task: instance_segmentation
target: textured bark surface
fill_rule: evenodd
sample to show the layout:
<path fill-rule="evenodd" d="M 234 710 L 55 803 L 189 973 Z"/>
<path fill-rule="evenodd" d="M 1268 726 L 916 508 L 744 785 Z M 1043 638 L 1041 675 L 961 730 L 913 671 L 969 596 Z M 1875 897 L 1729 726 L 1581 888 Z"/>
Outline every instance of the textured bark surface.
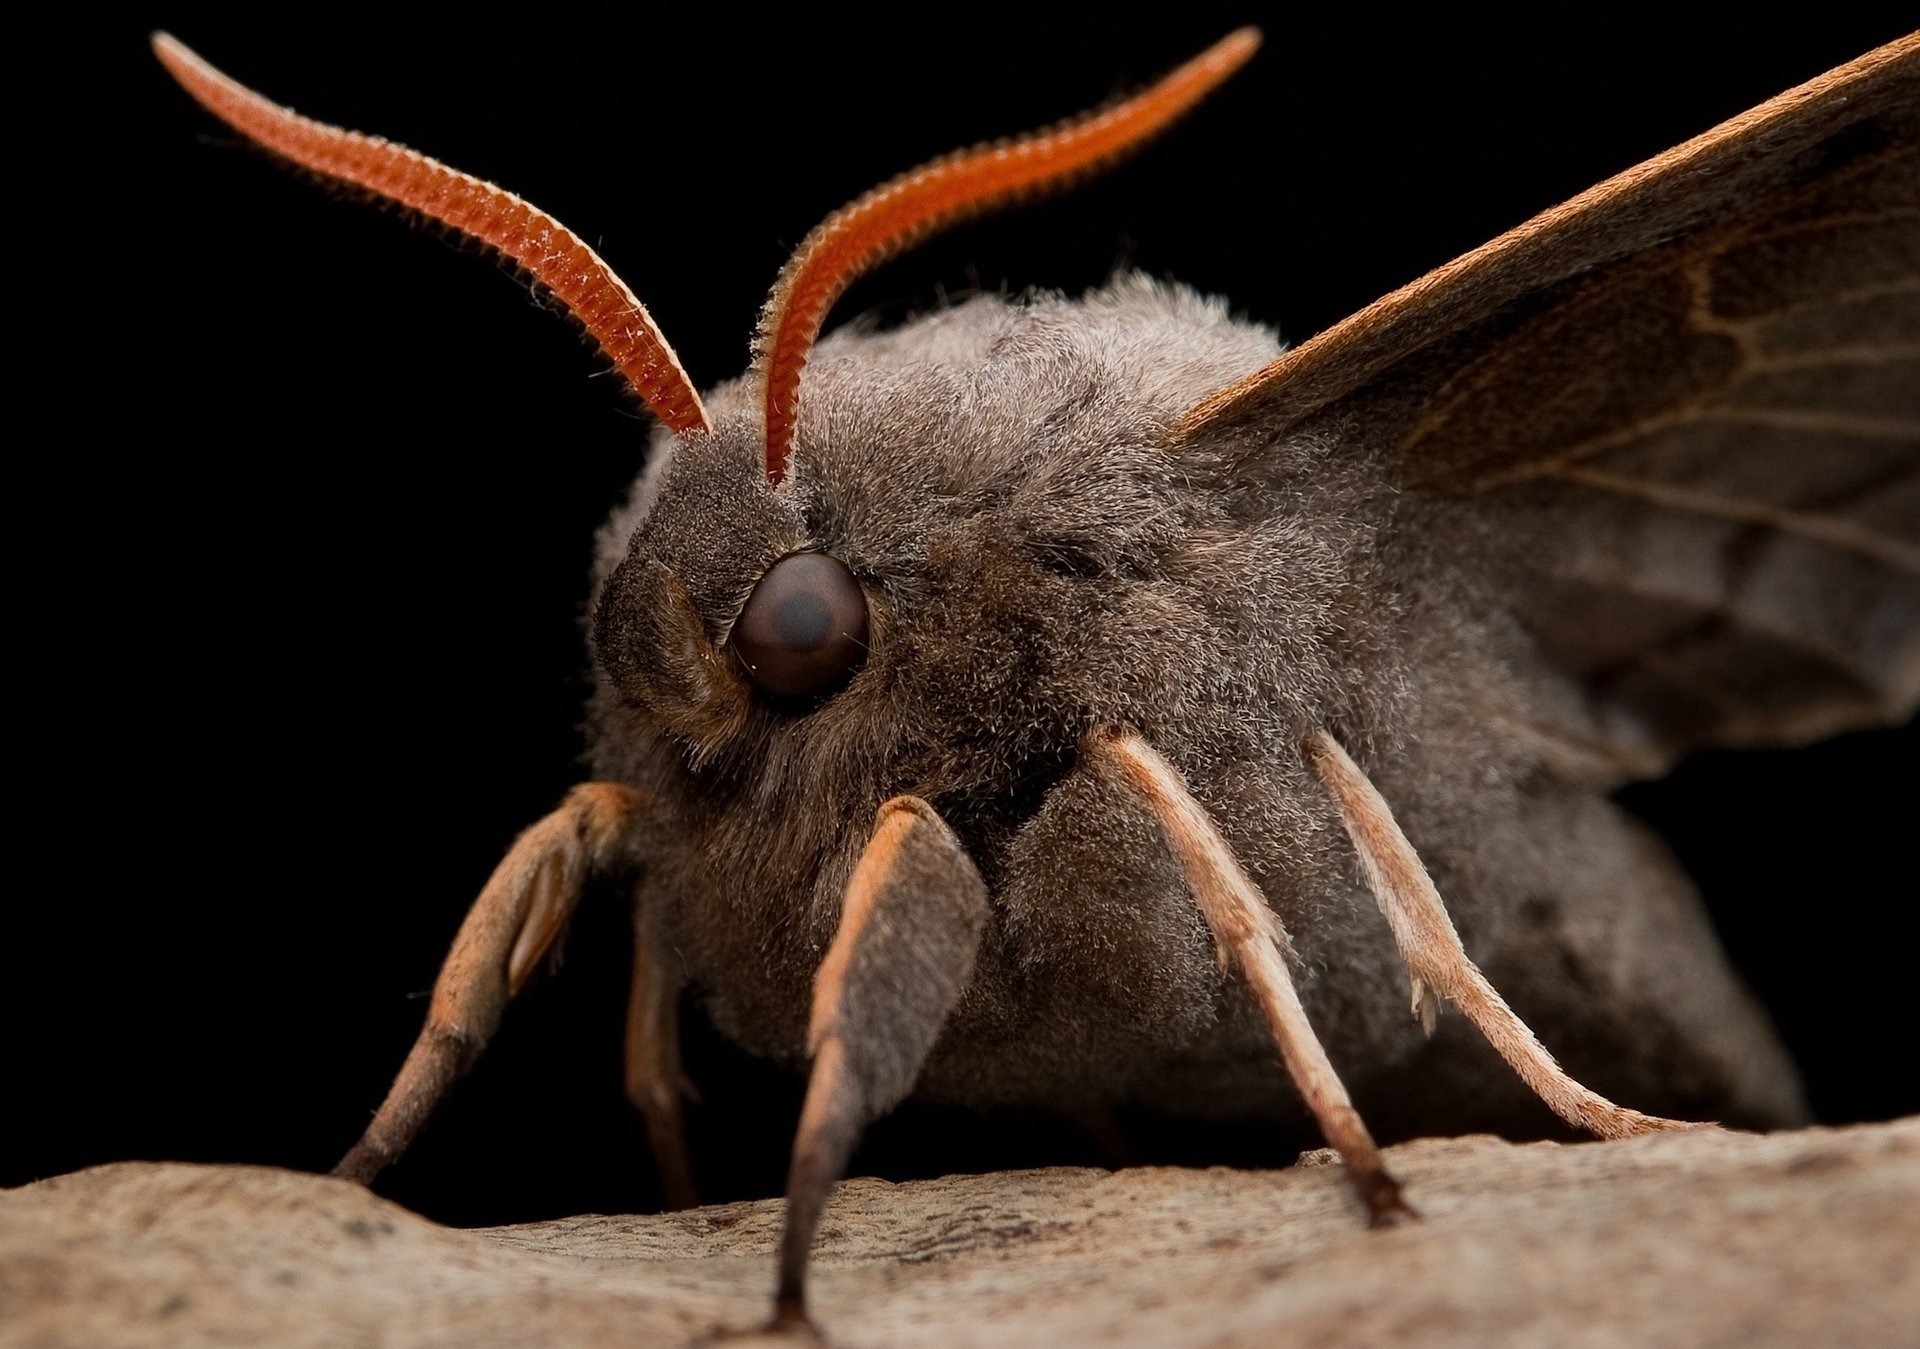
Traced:
<path fill-rule="evenodd" d="M 859 1179 L 838 1190 L 824 1221 L 815 1282 L 816 1316 L 837 1346 L 1524 1345 L 1884 1345 L 1913 1342 L 1920 1300 L 1920 1118 L 1895 1123 L 1759 1137 L 1705 1132 L 1579 1145 L 1514 1145 L 1486 1137 L 1417 1141 L 1387 1151 L 1425 1220 L 1368 1232 L 1336 1166 L 1311 1163 L 1280 1172 L 1033 1170 L 899 1185 Z M 673 1346 L 756 1325 L 766 1312 L 780 1207 L 757 1201 L 660 1216 L 587 1216 L 485 1231 L 443 1229 L 341 1180 L 261 1168 L 121 1163 L 0 1194 L 0 1343 L 9 1346 L 227 1345 Z"/>

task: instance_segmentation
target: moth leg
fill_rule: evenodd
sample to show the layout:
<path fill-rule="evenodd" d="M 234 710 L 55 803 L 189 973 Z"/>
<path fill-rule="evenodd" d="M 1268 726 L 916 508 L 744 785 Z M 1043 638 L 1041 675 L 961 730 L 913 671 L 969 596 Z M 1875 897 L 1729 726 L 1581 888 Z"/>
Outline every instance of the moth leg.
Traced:
<path fill-rule="evenodd" d="M 841 1175 L 864 1127 L 905 1098 L 970 977 L 988 910 L 986 886 L 959 841 L 926 801 L 905 795 L 885 802 L 847 888 L 838 930 L 816 977 L 808 1034 L 813 1064 L 791 1159 L 773 1326 L 805 1326 L 805 1280 L 809 1255 L 826 1198 Z"/>
<path fill-rule="evenodd" d="M 569 920 L 589 874 L 632 856 L 638 831 L 653 820 L 652 802 L 639 793 L 616 783 L 592 782 L 575 787 L 559 808 L 524 831 L 501 861 L 468 914 L 437 977 L 425 1025 L 371 1124 L 332 1174 L 367 1184 L 406 1150 L 438 1102 L 478 1056 L 498 1026 L 506 1004 L 524 985 Z"/>
<path fill-rule="evenodd" d="M 1135 732 L 1111 729 L 1089 733 L 1081 744 L 1088 759 L 1123 778 L 1143 797 L 1186 875 L 1189 888 L 1215 938 L 1223 966 L 1238 962 L 1264 1014 L 1286 1069 L 1327 1140 L 1337 1150 L 1374 1226 L 1410 1209 L 1306 1017 L 1290 974 L 1291 942 L 1279 919 L 1239 864 L 1202 805 L 1194 799 L 1177 770 Z"/>
<path fill-rule="evenodd" d="M 1434 884 L 1378 790 L 1332 736 L 1320 730 L 1307 742 L 1306 755 L 1331 793 L 1360 860 L 1362 871 L 1389 925 L 1410 974 L 1415 1013 L 1430 1030 L 1435 995 L 1460 1008 L 1528 1087 L 1563 1120 L 1603 1138 L 1620 1138 L 1658 1131 L 1702 1127 L 1696 1124 L 1647 1115 L 1615 1104 L 1570 1078 L 1467 955 Z"/>
<path fill-rule="evenodd" d="M 665 950 L 657 916 L 643 907 L 636 914 L 634 926 L 635 951 L 628 1007 L 625 1052 L 625 1089 L 629 1098 L 642 1115 L 669 1209 L 687 1209 L 698 1204 L 686 1139 L 681 1101 L 693 1093 L 681 1067 L 678 1010 L 684 979 Z"/>

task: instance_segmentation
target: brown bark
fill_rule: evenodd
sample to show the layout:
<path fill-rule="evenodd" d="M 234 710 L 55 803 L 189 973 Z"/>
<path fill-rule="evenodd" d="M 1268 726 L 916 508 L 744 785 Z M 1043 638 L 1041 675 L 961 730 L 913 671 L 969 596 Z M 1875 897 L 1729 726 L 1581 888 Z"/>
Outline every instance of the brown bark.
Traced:
<path fill-rule="evenodd" d="M 1575 1145 L 1514 1145 L 1485 1137 L 1420 1141 L 1387 1150 L 1425 1220 L 1369 1232 L 1337 1167 L 1310 1164 L 1275 1172 L 1051 1169 L 896 1185 L 856 1179 L 837 1191 L 822 1224 L 813 1284 L 815 1319 L 838 1346 L 1528 1345 L 1609 1343 L 1766 1346 L 1903 1343 L 1920 1319 L 1920 1119 L 1768 1136 L 1690 1133 Z M 485 1231 L 443 1229 L 341 1180 L 261 1168 L 121 1163 L 0 1193 L 0 1345 L 525 1346 L 671 1345 L 764 1321 L 781 1214 L 776 1200 L 632 1217 L 587 1216 Z"/>

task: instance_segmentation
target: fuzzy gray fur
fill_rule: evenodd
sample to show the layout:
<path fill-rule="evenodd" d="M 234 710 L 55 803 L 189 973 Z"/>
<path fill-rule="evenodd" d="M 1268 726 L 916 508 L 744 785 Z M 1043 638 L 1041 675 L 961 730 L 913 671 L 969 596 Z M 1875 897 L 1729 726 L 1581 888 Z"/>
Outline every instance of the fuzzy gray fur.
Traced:
<path fill-rule="evenodd" d="M 1661 848 L 1564 761 L 1549 734 L 1569 693 L 1508 621 L 1465 512 L 1389 486 L 1384 452 L 1360 434 L 1271 437 L 1242 424 L 1172 447 L 1169 431 L 1184 410 L 1277 354 L 1275 336 L 1188 292 L 1128 276 L 1079 300 L 975 298 L 888 332 L 844 330 L 819 345 L 805 374 L 793 477 L 776 491 L 762 475 L 754 389 L 735 382 L 710 396 L 716 434 L 685 444 L 662 432 L 649 470 L 602 535 L 594 590 L 593 773 L 657 793 L 678 820 L 673 842 L 646 870 L 637 902 L 660 908 L 690 979 L 721 1029 L 755 1053 L 802 1061 L 811 982 L 879 802 L 909 792 L 936 806 L 989 885 L 992 910 L 972 982 L 920 1079 L 926 1098 L 1074 1109 L 1124 1103 L 1211 1117 L 1295 1119 L 1299 1109 L 1250 998 L 1217 967 L 1208 933 L 1153 822 L 1134 800 L 1075 764 L 1075 742 L 1091 726 L 1132 725 L 1177 766 L 1295 938 L 1306 1008 L 1363 1112 L 1386 1130 L 1540 1126 L 1540 1108 L 1457 1016 L 1429 1044 L 1406 1014 L 1406 977 L 1331 805 L 1298 749 L 1311 730 L 1328 727 L 1373 777 L 1427 863 L 1474 956 L 1577 1077 L 1637 1109 L 1767 1123 L 1803 1115 L 1792 1067 L 1723 959 L 1688 886 Z M 723 651 L 727 632 L 762 570 L 800 548 L 823 548 L 849 565 L 870 597 L 871 656 L 844 691 L 802 716 L 757 701 Z"/>

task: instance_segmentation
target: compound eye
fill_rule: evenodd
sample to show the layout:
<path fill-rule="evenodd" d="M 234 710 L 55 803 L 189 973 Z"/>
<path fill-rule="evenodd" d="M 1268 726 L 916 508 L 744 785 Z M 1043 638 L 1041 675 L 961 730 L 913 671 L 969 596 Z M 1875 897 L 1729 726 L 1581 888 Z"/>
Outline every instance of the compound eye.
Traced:
<path fill-rule="evenodd" d="M 847 567 L 837 559 L 821 552 L 794 553 L 776 562 L 757 582 L 728 640 L 756 686 L 776 698 L 809 698 L 832 692 L 845 683 L 865 659 L 868 615 L 863 591 Z"/>

